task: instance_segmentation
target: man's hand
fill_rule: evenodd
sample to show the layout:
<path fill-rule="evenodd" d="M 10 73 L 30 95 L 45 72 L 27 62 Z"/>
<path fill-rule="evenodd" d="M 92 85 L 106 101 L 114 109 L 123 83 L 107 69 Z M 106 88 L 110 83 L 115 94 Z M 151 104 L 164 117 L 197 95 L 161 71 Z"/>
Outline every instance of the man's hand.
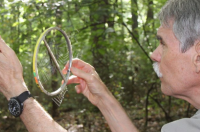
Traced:
<path fill-rule="evenodd" d="M 68 81 L 68 84 L 76 83 L 80 84 L 75 86 L 77 93 L 82 93 L 88 98 L 91 103 L 97 106 L 98 106 L 100 100 L 104 98 L 106 95 L 110 94 L 109 90 L 107 88 L 101 80 L 99 76 L 93 67 L 89 64 L 83 61 L 78 59 L 74 59 L 72 63 L 71 71 L 74 75 L 71 76 Z M 63 68 L 63 73 L 65 74 L 67 73 L 68 65 L 67 63 L 64 69 Z"/>
<path fill-rule="evenodd" d="M 115 132 L 137 132 L 137 128 L 134 126 L 124 110 L 120 104 L 114 97 L 107 88 L 101 80 L 99 76 L 93 67 L 89 64 L 83 61 L 78 59 L 74 59 L 72 63 L 72 65 L 71 70 L 74 75 L 69 78 L 68 83 L 69 84 L 73 83 L 77 83 L 80 84 L 75 87 L 77 92 L 78 93 L 82 93 L 88 98 L 91 103 L 97 106 L 104 116 L 112 131 Z M 65 68 L 63 69 L 63 73 L 65 74 L 67 73 L 68 65 L 70 64 L 66 64 Z"/>
<path fill-rule="evenodd" d="M 14 51 L 8 46 L 6 44 L 2 38 L 0 36 L 0 90 L 8 100 L 12 97 L 17 96 L 22 93 L 22 92 L 27 90 L 27 89 L 24 82 L 23 77 L 22 71 L 23 72 L 22 66 L 17 57 Z"/>

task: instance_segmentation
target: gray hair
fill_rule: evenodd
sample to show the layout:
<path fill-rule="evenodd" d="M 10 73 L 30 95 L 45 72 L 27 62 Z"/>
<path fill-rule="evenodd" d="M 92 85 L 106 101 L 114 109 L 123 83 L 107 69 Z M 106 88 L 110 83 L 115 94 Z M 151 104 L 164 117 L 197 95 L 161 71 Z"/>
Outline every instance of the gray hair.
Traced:
<path fill-rule="evenodd" d="M 181 53 L 182 52 L 186 52 L 189 48 L 193 46 L 195 41 L 199 39 L 200 39 L 200 0 L 168 0 L 167 2 L 162 8 L 159 14 L 159 18 L 161 22 L 161 24 L 168 25 L 170 20 L 173 20 L 173 31 L 176 37 L 180 42 Z"/>

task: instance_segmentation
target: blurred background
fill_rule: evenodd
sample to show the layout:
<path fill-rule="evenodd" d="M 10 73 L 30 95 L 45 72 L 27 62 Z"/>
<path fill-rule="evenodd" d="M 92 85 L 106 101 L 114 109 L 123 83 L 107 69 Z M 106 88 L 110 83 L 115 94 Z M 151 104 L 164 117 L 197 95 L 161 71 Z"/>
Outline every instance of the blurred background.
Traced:
<path fill-rule="evenodd" d="M 186 102 L 184 101 L 163 95 L 160 90 L 160 82 L 152 68 L 152 62 L 150 59 L 150 55 L 159 43 L 156 39 L 156 32 L 160 24 L 157 15 L 160 9 L 167 0 L 0 0 L 0 35 L 6 42 L 16 53 L 22 63 L 24 71 L 23 72 L 25 81 L 32 94 L 58 123 L 71 132 L 111 132 L 108 125 L 98 109 L 94 106 L 82 95 L 75 92 L 74 85 L 68 86 L 68 91 L 65 95 L 63 102 L 60 107 L 56 106 L 49 97 L 42 93 L 35 83 L 33 75 L 32 64 L 33 53 L 36 42 L 42 32 L 49 27 L 59 27 L 67 33 L 71 41 L 73 49 L 73 57 L 81 59 L 93 65 L 108 88 L 122 105 L 135 125 L 138 127 L 141 132 L 155 132 L 159 131 L 163 124 L 178 119 L 185 117 L 189 117 L 194 114 L 196 110 Z M 27 132 L 26 128 L 20 120 L 13 117 L 8 111 L 7 100 L 1 93 L 0 96 L 0 132 Z"/>

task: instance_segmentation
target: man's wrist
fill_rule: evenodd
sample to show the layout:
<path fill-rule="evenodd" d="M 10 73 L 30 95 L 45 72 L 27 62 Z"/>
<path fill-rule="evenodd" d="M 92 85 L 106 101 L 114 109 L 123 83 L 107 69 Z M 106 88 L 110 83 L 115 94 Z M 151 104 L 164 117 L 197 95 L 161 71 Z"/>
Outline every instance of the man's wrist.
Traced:
<path fill-rule="evenodd" d="M 29 90 L 28 89 L 26 86 L 25 82 L 20 83 L 16 84 L 18 85 L 12 86 L 12 88 L 9 88 L 12 90 L 8 92 L 7 95 L 5 95 L 8 101 L 9 99 L 10 101 L 10 98 L 18 96 L 22 93 Z"/>
<path fill-rule="evenodd" d="M 111 94 L 113 93 L 108 92 L 108 94 L 104 94 L 103 98 L 102 96 L 97 105 L 97 106 L 99 109 L 103 109 L 109 107 L 107 106 L 111 106 L 115 105 L 116 101 L 117 102 L 113 95 Z"/>
<path fill-rule="evenodd" d="M 30 106 L 33 106 L 31 107 L 30 108 L 32 108 L 34 105 L 34 101 L 36 100 L 32 97 L 30 97 L 24 101 L 23 106 L 23 111 L 26 111 L 27 111 L 27 107 L 28 109 L 29 107 Z M 22 113 L 21 115 L 23 115 L 23 112 Z"/>
<path fill-rule="evenodd" d="M 10 98 L 9 102 L 8 103 L 8 108 L 10 112 L 13 116 L 18 117 L 22 114 L 23 110 L 23 108 L 25 100 L 26 100 L 31 97 L 32 97 L 29 91 L 26 91 L 22 93 L 18 96 Z"/>

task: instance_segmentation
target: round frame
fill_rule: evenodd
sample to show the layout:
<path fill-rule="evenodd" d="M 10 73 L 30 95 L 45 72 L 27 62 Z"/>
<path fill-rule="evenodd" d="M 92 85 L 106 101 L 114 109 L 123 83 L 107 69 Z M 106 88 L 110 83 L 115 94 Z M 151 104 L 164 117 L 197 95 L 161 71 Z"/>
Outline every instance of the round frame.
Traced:
<path fill-rule="evenodd" d="M 47 29 L 40 35 L 40 36 L 38 40 L 37 41 L 34 52 L 33 63 L 33 72 L 35 80 L 35 81 L 37 85 L 41 90 L 43 92 L 49 96 L 55 96 L 59 94 L 64 90 L 70 75 L 70 70 L 72 63 L 72 50 L 71 43 L 68 37 L 64 31 L 57 27 L 52 27 Z M 61 87 L 57 89 L 58 90 L 51 92 L 47 92 L 49 91 L 45 90 L 39 78 L 39 76 L 37 68 L 37 54 L 38 54 L 41 42 L 45 40 L 46 35 L 51 31 L 53 30 L 57 30 L 61 32 L 64 36 L 67 43 L 67 45 L 69 52 L 69 68 L 68 68 L 66 76 L 64 82 L 61 86 Z M 64 76 L 61 71 L 60 75 Z M 58 70 L 60 70 L 59 68 Z"/>

